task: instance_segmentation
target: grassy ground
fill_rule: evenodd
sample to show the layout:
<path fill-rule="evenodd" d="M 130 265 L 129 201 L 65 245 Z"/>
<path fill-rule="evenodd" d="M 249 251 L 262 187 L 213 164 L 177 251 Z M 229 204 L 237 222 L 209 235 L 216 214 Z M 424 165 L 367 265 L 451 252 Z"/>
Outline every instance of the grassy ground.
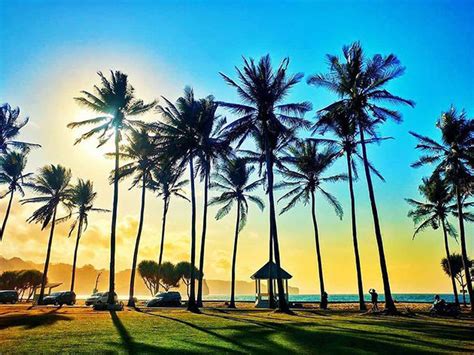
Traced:
<path fill-rule="evenodd" d="M 0 353 L 47 352 L 105 352 L 136 353 L 145 352 L 190 353 L 215 351 L 221 353 L 355 353 L 379 352 L 383 353 L 436 352 L 474 352 L 474 319 L 464 316 L 459 319 L 434 318 L 421 314 L 397 317 L 364 315 L 342 310 L 325 311 L 311 310 L 299 311 L 293 316 L 258 310 L 229 311 L 224 309 L 205 309 L 202 314 L 192 314 L 180 309 L 168 309 L 135 311 L 127 309 L 121 312 L 96 312 L 84 307 L 66 307 L 62 308 L 44 307 L 28 310 L 27 306 L 0 306 Z"/>

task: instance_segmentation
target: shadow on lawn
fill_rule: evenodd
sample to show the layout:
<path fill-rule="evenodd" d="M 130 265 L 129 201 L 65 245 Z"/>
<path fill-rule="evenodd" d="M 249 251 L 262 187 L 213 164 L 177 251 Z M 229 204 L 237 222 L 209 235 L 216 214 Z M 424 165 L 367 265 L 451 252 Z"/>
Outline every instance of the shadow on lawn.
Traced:
<path fill-rule="evenodd" d="M 344 321 L 336 325 L 331 322 L 323 322 L 296 321 L 290 318 L 281 323 L 272 317 L 263 319 L 252 314 L 251 318 L 259 318 L 263 320 L 248 319 L 248 315 L 215 314 L 206 312 L 202 314 L 206 317 L 220 318 L 229 321 L 237 322 L 219 326 L 214 325 L 198 315 L 192 322 L 176 316 L 140 311 L 145 314 L 176 322 L 216 338 L 215 343 L 200 343 L 189 332 L 184 332 L 187 336 L 181 340 L 189 345 L 193 345 L 197 351 L 209 350 L 241 353 L 256 352 L 286 353 L 290 351 L 299 352 L 327 352 L 334 353 L 360 351 L 388 353 L 427 353 L 435 351 L 445 351 L 454 352 L 467 351 L 472 329 L 468 326 L 456 328 L 457 335 L 453 336 L 451 331 L 446 332 L 448 326 L 435 325 L 429 321 L 412 323 L 405 320 L 367 322 L 363 320 L 359 321 Z M 446 344 L 446 339 L 465 340 L 467 344 Z M 355 323 L 362 328 L 354 328 Z M 183 335 L 176 334 L 177 339 Z M 394 332 L 386 332 L 392 328 Z M 313 318 L 317 321 L 317 316 Z"/>
<path fill-rule="evenodd" d="M 40 326 L 49 326 L 59 321 L 71 321 L 73 318 L 59 314 L 55 314 L 58 309 L 54 309 L 50 311 L 42 314 L 23 314 L 23 313 L 7 315 L 0 318 L 0 330 L 6 329 L 11 327 L 15 327 L 22 326 L 26 329 L 33 329 Z"/>

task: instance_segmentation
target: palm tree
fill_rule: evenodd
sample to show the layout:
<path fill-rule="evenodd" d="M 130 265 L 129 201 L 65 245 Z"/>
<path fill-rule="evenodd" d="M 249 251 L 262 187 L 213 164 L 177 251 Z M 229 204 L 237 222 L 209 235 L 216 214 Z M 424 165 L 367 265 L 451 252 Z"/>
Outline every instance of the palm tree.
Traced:
<path fill-rule="evenodd" d="M 16 138 L 19 134 L 21 129 L 26 126 L 29 120 L 28 116 L 22 120 L 19 119 L 20 113 L 20 108 L 12 108 L 7 102 L 0 107 L 0 154 L 4 154 L 11 148 L 27 149 L 28 148 L 41 147 L 38 144 L 28 143 L 16 140 Z"/>
<path fill-rule="evenodd" d="M 356 162 L 354 158 L 358 158 L 363 162 L 363 158 L 360 154 L 357 149 L 361 142 L 356 139 L 357 133 L 357 127 L 354 121 L 343 111 L 335 109 L 327 111 L 322 111 L 318 112 L 318 119 L 313 129 L 313 134 L 317 132 L 324 135 L 329 131 L 335 135 L 337 139 L 323 138 L 317 138 L 311 139 L 316 142 L 326 144 L 336 148 L 338 157 L 346 156 L 349 192 L 351 208 L 351 221 L 353 245 L 354 250 L 357 278 L 359 302 L 359 310 L 364 311 L 367 309 L 365 304 L 363 282 L 359 252 L 357 233 L 356 208 L 353 183 L 358 177 Z M 370 170 L 384 182 L 384 177 L 376 170 L 372 164 L 368 162 Z M 379 142 L 381 139 L 374 138 L 365 141 L 366 143 Z"/>
<path fill-rule="evenodd" d="M 70 290 L 74 292 L 76 266 L 79 243 L 83 233 L 85 232 L 88 226 L 88 217 L 90 212 L 110 212 L 109 210 L 97 208 L 94 207 L 94 203 L 97 197 L 97 193 L 94 190 L 92 181 L 88 180 L 78 179 L 77 184 L 72 187 L 70 191 L 69 203 L 76 211 L 70 214 L 76 216 L 70 228 L 68 238 L 77 228 L 77 233 L 73 259 L 71 282 Z M 71 216 L 67 216 L 62 219 L 58 219 L 58 223 L 68 218 Z"/>
<path fill-rule="evenodd" d="M 189 180 L 180 180 L 183 171 L 175 168 L 172 163 L 163 158 L 152 170 L 152 179 L 148 184 L 148 188 L 152 189 L 157 195 L 157 196 L 162 198 L 163 202 L 163 209 L 162 224 L 160 250 L 158 260 L 158 265 L 162 265 L 166 224 L 167 216 L 171 199 L 174 196 L 184 199 L 189 202 L 190 201 L 184 194 L 183 187 L 189 183 Z"/>
<path fill-rule="evenodd" d="M 451 254 L 449 248 L 448 235 L 456 238 L 456 230 L 450 223 L 447 218 L 449 213 L 455 211 L 456 205 L 450 205 L 453 198 L 448 182 L 439 175 L 436 171 L 430 178 L 424 178 L 422 183 L 419 187 L 420 192 L 427 202 L 422 202 L 411 199 L 405 199 L 414 209 L 409 211 L 408 216 L 414 220 L 416 228 L 412 238 L 422 231 L 430 227 L 436 230 L 441 226 L 443 232 L 446 256 L 448 263 L 448 269 L 451 270 L 450 258 Z M 453 273 L 451 279 L 455 301 L 456 305 L 460 305 L 455 281 Z"/>
<path fill-rule="evenodd" d="M 289 63 L 289 58 L 284 59 L 274 72 L 270 58 L 267 54 L 256 64 L 253 59 L 248 60 L 244 58 L 244 65 L 243 70 L 236 68 L 238 79 L 238 83 L 223 73 L 220 74 L 228 84 L 236 89 L 242 101 L 242 104 L 220 102 L 220 105 L 229 109 L 240 117 L 228 125 L 225 129 L 230 141 L 239 139 L 239 145 L 251 134 L 263 137 L 265 154 L 266 178 L 269 202 L 270 232 L 274 250 L 277 269 L 277 280 L 279 300 L 279 310 L 288 312 L 288 305 L 285 298 L 283 284 L 280 273 L 280 255 L 273 188 L 274 184 L 274 175 L 273 170 L 274 164 L 271 140 L 278 141 L 280 137 L 296 133 L 297 129 L 308 127 L 308 122 L 301 117 L 312 108 L 309 102 L 293 103 L 284 103 L 284 100 L 292 88 L 303 79 L 303 74 L 288 75 L 287 70 Z"/>
<path fill-rule="evenodd" d="M 33 178 L 32 182 L 25 184 L 41 196 L 31 198 L 23 199 L 21 204 L 34 203 L 42 203 L 43 205 L 35 211 L 27 220 L 29 222 L 41 223 L 41 230 L 45 229 L 50 224 L 50 232 L 41 286 L 40 292 L 38 300 L 38 304 L 42 304 L 43 300 L 47 277 L 51 250 L 56 222 L 57 209 L 61 206 L 70 207 L 69 203 L 71 191 L 70 185 L 71 175 L 71 170 L 59 165 L 49 165 L 40 169 L 38 175 Z"/>
<path fill-rule="evenodd" d="M 377 208 L 366 146 L 367 142 L 365 135 L 376 137 L 376 128 L 390 119 L 396 122 L 401 122 L 401 115 L 398 111 L 381 106 L 382 103 L 391 103 L 406 104 L 413 107 L 415 102 L 391 94 L 385 87 L 387 83 L 400 76 L 404 73 L 404 69 L 395 55 L 391 54 L 384 57 L 378 53 L 371 59 L 365 58 L 361 45 L 357 42 L 349 46 L 343 46 L 344 63 L 337 56 L 328 55 L 330 73 L 313 75 L 308 78 L 308 84 L 324 87 L 336 93 L 341 98 L 321 111 L 339 110 L 352 119 L 358 128 L 362 151 L 363 162 L 374 224 L 375 235 L 377 244 L 384 287 L 385 305 L 386 311 L 390 313 L 396 313 L 396 307 L 391 293 L 390 284 Z"/>
<path fill-rule="evenodd" d="M 264 191 L 269 189 L 265 186 L 266 176 L 265 164 L 266 160 L 265 151 L 265 140 L 263 135 L 258 132 L 255 132 L 251 135 L 255 141 L 257 147 L 256 151 L 243 149 L 239 150 L 240 154 L 250 163 L 258 165 L 258 174 L 263 180 Z M 283 169 L 283 164 L 280 159 L 280 156 L 289 144 L 295 140 L 295 136 L 291 130 L 282 134 L 273 134 L 270 132 L 268 141 L 271 148 L 273 166 L 278 169 Z M 273 281 L 270 277 L 268 281 L 268 288 L 269 308 L 275 308 L 274 299 Z M 269 263 L 273 264 L 273 241 L 270 233 L 269 242 Z"/>
<path fill-rule="evenodd" d="M 150 128 L 156 130 L 160 135 L 160 143 L 163 148 L 163 154 L 171 159 L 171 161 L 176 162 L 175 169 L 180 172 L 189 163 L 190 184 L 191 190 L 191 254 L 190 258 L 191 266 L 191 277 L 190 292 L 188 304 L 188 311 L 197 312 L 198 308 L 196 304 L 195 281 L 197 276 L 195 272 L 196 236 L 196 211 L 195 172 L 194 161 L 197 156 L 200 142 L 199 125 L 201 110 L 201 106 L 199 101 L 195 100 L 193 90 L 189 87 L 184 88 L 184 96 L 179 98 L 174 104 L 164 97 L 162 98 L 166 103 L 166 107 L 160 105 L 156 108 L 161 115 L 164 121 L 153 124 Z"/>
<path fill-rule="evenodd" d="M 237 205 L 236 219 L 231 276 L 231 294 L 229 308 L 235 308 L 235 273 L 238 241 L 239 233 L 244 227 L 247 221 L 248 209 L 248 201 L 255 203 L 262 211 L 264 207 L 263 201 L 259 197 L 249 194 L 257 188 L 263 181 L 260 179 L 249 184 L 250 177 L 255 167 L 248 167 L 245 159 L 241 158 L 235 158 L 237 159 L 225 160 L 218 172 L 213 175 L 213 181 L 210 186 L 223 192 L 220 195 L 211 199 L 209 205 L 225 205 L 218 210 L 216 215 L 216 219 L 220 219 L 229 213 L 235 201 Z"/>
<path fill-rule="evenodd" d="M 68 128 L 73 128 L 93 125 L 97 126 L 83 134 L 74 142 L 77 144 L 85 140 L 97 135 L 99 142 L 98 147 L 104 145 L 113 135 L 115 150 L 114 183 L 113 198 L 112 219 L 111 223 L 109 292 L 108 303 L 113 305 L 114 301 L 115 279 L 115 247 L 119 184 L 118 180 L 119 158 L 119 146 L 122 136 L 122 131 L 130 130 L 135 126 L 140 125 L 139 121 L 130 119 L 129 116 L 136 116 L 144 113 L 148 111 L 156 105 L 156 101 L 146 104 L 141 100 L 135 97 L 134 88 L 130 85 L 127 75 L 119 71 L 111 71 L 111 77 L 109 81 L 100 71 L 98 74 L 101 80 L 101 86 L 94 86 L 95 94 L 86 91 L 82 91 L 83 97 L 74 98 L 78 103 L 102 115 L 95 118 L 68 124 Z"/>
<path fill-rule="evenodd" d="M 0 184 L 8 184 L 8 190 L 0 196 L 1 199 L 9 195 L 9 200 L 0 232 L 0 241 L 3 239 L 15 191 L 18 191 L 23 198 L 25 194 L 24 193 L 23 186 L 25 182 L 25 179 L 32 175 L 31 173 L 26 173 L 24 172 L 27 162 L 27 157 L 28 151 L 24 149 L 21 151 L 6 151 L 3 156 L 0 156 Z"/>
<path fill-rule="evenodd" d="M 133 176 L 133 180 L 130 189 L 140 185 L 141 191 L 141 204 L 139 221 L 134 251 L 131 272 L 128 307 L 135 307 L 134 293 L 134 289 L 136 269 L 139 247 L 144 221 L 146 194 L 147 187 L 152 179 L 151 169 L 155 166 L 157 152 L 157 148 L 154 138 L 149 136 L 146 130 L 143 129 L 139 131 L 131 130 L 129 138 L 129 144 L 123 145 L 120 154 L 120 159 L 132 161 L 120 167 L 118 172 L 119 180 L 123 179 L 127 177 Z"/>
<path fill-rule="evenodd" d="M 228 143 L 221 134 L 222 128 L 226 122 L 226 118 L 216 114 L 218 106 L 212 95 L 200 100 L 201 111 L 198 129 L 200 143 L 198 153 L 198 169 L 201 174 L 201 180 L 204 181 L 203 217 L 199 265 L 199 270 L 197 298 L 196 302 L 198 307 L 202 307 L 202 295 L 204 268 L 204 261 L 207 224 L 208 194 L 210 180 L 211 168 L 218 158 L 224 156 L 229 156 L 231 151 Z"/>
<path fill-rule="evenodd" d="M 331 146 L 319 153 L 317 144 L 313 141 L 308 140 L 306 141 L 299 141 L 295 145 L 288 148 L 288 155 L 282 159 L 292 168 L 286 168 L 280 171 L 285 180 L 274 188 L 290 187 L 290 191 L 283 195 L 279 200 L 289 200 L 289 203 L 282 209 L 280 215 L 293 208 L 299 202 L 303 202 L 305 205 L 311 202 L 311 209 L 314 232 L 321 297 L 325 292 L 323 273 L 323 268 L 321 255 L 318 225 L 316 215 L 316 197 L 315 192 L 318 191 L 328 202 L 334 209 L 339 218 L 342 219 L 343 211 L 341 206 L 335 197 L 324 189 L 323 184 L 329 182 L 336 182 L 341 180 L 348 179 L 346 175 L 336 175 L 325 177 L 323 175 L 333 164 L 337 158 L 336 152 Z M 326 308 L 327 304 L 320 302 L 321 308 Z"/>
<path fill-rule="evenodd" d="M 474 296 L 471 278 L 468 265 L 469 261 L 467 253 L 464 223 L 465 218 L 463 208 L 463 198 L 472 192 L 472 171 L 474 159 L 474 121 L 467 118 L 465 111 L 458 113 L 453 106 L 449 111 L 443 113 L 437 124 L 442 136 L 440 143 L 428 137 L 420 135 L 414 132 L 410 132 L 418 141 L 416 148 L 424 152 L 424 155 L 416 162 L 411 166 L 418 167 L 429 164 L 436 164 L 435 172 L 443 173 L 451 185 L 456 199 L 457 211 L 456 210 L 459 226 L 461 249 L 461 254 L 463 258 L 467 287 L 471 304 L 471 312 L 474 313 Z"/>

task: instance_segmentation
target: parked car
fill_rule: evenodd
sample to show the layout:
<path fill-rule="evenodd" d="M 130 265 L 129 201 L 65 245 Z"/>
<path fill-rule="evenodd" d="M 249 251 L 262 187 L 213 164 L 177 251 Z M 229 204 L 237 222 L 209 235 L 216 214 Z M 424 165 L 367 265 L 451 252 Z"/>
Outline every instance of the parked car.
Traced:
<path fill-rule="evenodd" d="M 87 306 L 94 306 L 97 304 L 103 304 L 107 303 L 109 292 L 98 292 L 86 299 L 85 304 Z M 118 302 L 118 298 L 116 293 L 114 293 L 114 300 L 116 304 Z"/>
<path fill-rule="evenodd" d="M 9 303 L 14 304 L 18 301 L 19 297 L 18 292 L 14 290 L 3 290 L 1 291 L 0 292 L 0 303 Z"/>
<path fill-rule="evenodd" d="M 180 306 L 181 304 L 181 296 L 179 292 L 164 292 L 158 294 L 152 299 L 146 303 L 147 308 L 148 307 L 173 307 Z"/>
<path fill-rule="evenodd" d="M 44 297 L 43 300 L 43 304 L 47 305 L 50 304 L 58 305 L 62 306 L 64 304 L 70 305 L 74 305 L 76 302 L 76 295 L 74 292 L 70 291 L 64 291 L 62 292 L 55 292 L 51 294 Z"/>

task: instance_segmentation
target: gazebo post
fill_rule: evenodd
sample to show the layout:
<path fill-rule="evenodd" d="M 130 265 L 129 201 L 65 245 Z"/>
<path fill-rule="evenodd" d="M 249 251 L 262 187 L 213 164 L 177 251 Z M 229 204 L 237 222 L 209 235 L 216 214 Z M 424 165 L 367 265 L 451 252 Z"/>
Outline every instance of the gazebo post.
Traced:
<path fill-rule="evenodd" d="M 287 303 L 289 298 L 288 283 L 288 279 L 285 279 L 286 296 L 286 298 Z"/>

